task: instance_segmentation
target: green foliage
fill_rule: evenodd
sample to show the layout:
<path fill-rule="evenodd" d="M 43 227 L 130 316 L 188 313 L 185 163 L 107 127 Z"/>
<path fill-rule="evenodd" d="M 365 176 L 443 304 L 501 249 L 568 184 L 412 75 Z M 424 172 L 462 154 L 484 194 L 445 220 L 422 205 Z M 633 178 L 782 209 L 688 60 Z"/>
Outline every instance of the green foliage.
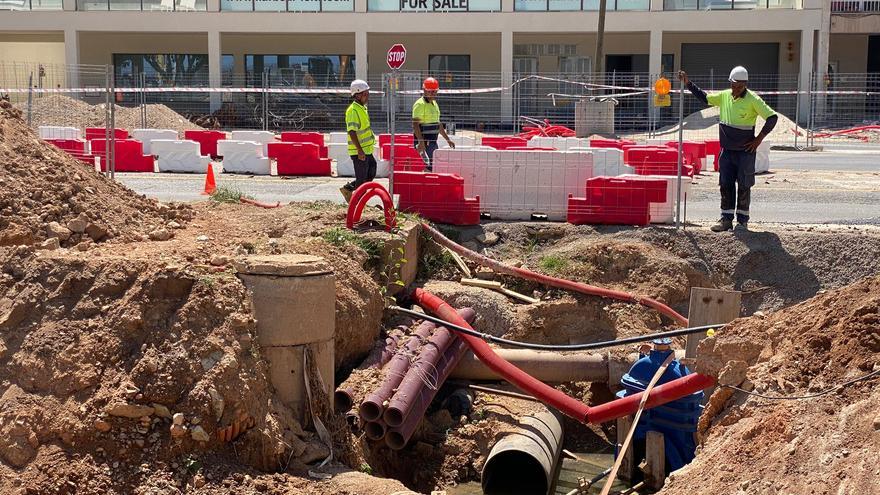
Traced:
<path fill-rule="evenodd" d="M 352 244 L 365 251 L 371 260 L 375 260 L 379 258 L 381 254 L 381 247 L 380 243 L 370 239 L 365 238 L 346 228 L 342 227 L 335 227 L 323 233 L 322 238 L 327 242 L 338 247 L 342 247 L 348 244 Z"/>
<path fill-rule="evenodd" d="M 329 209 L 333 209 L 337 207 L 336 203 L 326 200 L 319 200 L 317 201 L 309 202 L 301 204 L 301 207 L 308 210 L 321 211 Z"/>
<path fill-rule="evenodd" d="M 419 272 L 420 278 L 426 279 L 431 277 L 438 273 L 450 268 L 455 269 L 456 264 L 453 256 L 449 251 L 444 249 L 438 254 L 431 254 L 423 256 L 422 262 L 419 268 Z"/>
<path fill-rule="evenodd" d="M 183 464 L 187 471 L 193 474 L 197 473 L 202 468 L 202 464 L 194 455 L 189 455 L 183 460 Z"/>
<path fill-rule="evenodd" d="M 373 475 L 373 470 L 371 466 L 367 463 L 363 461 L 359 467 L 359 471 L 365 473 L 369 475 Z"/>
<path fill-rule="evenodd" d="M 568 260 L 565 259 L 556 255 L 546 255 L 540 259 L 539 264 L 540 268 L 546 272 L 553 273 L 558 273 L 565 269 L 568 265 Z"/>
<path fill-rule="evenodd" d="M 213 194 L 211 194 L 210 199 L 216 202 L 225 203 L 239 203 L 241 198 L 252 199 L 251 197 L 246 195 L 239 190 L 232 188 L 222 186 L 217 188 Z"/>

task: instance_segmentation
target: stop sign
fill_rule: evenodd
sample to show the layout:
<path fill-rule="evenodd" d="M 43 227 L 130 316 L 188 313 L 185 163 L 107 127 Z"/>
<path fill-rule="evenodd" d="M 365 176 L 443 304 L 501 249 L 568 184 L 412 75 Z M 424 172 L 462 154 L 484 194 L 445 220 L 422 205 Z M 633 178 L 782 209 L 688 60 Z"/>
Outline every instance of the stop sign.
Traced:
<path fill-rule="evenodd" d="M 390 68 L 394 70 L 399 69 L 403 66 L 406 60 L 406 48 L 401 44 L 395 44 L 388 50 L 387 57 L 387 63 Z"/>

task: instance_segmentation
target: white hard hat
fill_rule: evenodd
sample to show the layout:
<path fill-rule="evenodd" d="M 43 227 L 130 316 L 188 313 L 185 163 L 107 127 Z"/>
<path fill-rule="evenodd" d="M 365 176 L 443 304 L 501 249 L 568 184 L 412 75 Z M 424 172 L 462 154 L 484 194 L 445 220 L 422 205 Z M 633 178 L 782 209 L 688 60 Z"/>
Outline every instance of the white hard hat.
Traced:
<path fill-rule="evenodd" d="M 353 96 L 359 93 L 366 91 L 370 89 L 369 85 L 364 81 L 359 79 L 355 79 L 350 86 L 351 95 Z"/>
<path fill-rule="evenodd" d="M 729 80 L 732 82 L 741 82 L 748 81 L 748 71 L 742 66 L 737 66 L 732 69 L 729 76 Z"/>

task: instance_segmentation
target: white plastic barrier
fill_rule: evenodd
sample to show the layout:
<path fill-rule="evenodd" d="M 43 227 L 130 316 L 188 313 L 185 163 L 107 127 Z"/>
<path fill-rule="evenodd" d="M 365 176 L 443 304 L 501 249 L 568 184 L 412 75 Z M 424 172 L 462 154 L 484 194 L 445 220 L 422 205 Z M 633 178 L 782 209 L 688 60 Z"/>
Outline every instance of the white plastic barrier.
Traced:
<path fill-rule="evenodd" d="M 81 132 L 78 128 L 72 127 L 50 126 L 40 126 L 38 129 L 40 139 L 81 139 Z"/>
<path fill-rule="evenodd" d="M 552 137 L 536 136 L 528 141 L 528 147 L 550 147 L 555 148 L 560 151 L 569 151 L 573 148 L 578 148 L 589 147 L 589 140 L 575 137 Z"/>
<path fill-rule="evenodd" d="M 200 155 L 200 145 L 197 141 L 181 140 L 152 140 L 152 153 L 158 157 L 158 168 L 160 172 L 206 173 L 207 166 L 211 161 L 210 157 Z M 219 163 L 215 163 L 212 170 L 216 173 L 222 173 L 222 167 Z"/>
<path fill-rule="evenodd" d="M 347 145 L 345 145 L 344 152 L 344 158 L 336 158 L 336 171 L 338 177 L 355 177 L 353 164 L 347 150 Z M 377 162 L 377 168 L 376 177 L 388 177 L 390 170 L 390 162 L 386 160 L 380 160 L 378 157 L 378 150 L 374 148 L 374 157 Z M 337 145 L 331 144 L 330 147 L 335 146 Z M 333 157 L 331 148 L 331 159 Z"/>
<path fill-rule="evenodd" d="M 134 129 L 130 134 L 133 139 L 143 142 L 143 153 L 146 155 L 154 155 L 158 154 L 152 150 L 151 143 L 156 140 L 177 140 L 179 137 L 177 131 L 165 129 Z"/>
<path fill-rule="evenodd" d="M 456 135 L 449 135 L 450 138 L 456 146 L 456 148 L 463 147 L 471 147 L 479 145 L 476 138 L 468 136 Z M 441 150 L 449 147 L 449 146 L 445 139 L 440 136 L 438 138 L 438 146 Z"/>
<path fill-rule="evenodd" d="M 644 176 L 632 174 L 624 174 L 623 177 L 638 177 L 656 179 L 662 179 L 667 182 L 666 199 L 664 203 L 650 203 L 650 211 L 651 223 L 659 224 L 666 223 L 673 223 L 675 218 L 676 196 L 676 189 L 677 177 L 673 176 L 652 175 Z M 681 181 L 682 193 L 681 198 L 683 207 L 689 196 L 692 181 L 690 177 L 683 176 Z"/>
<path fill-rule="evenodd" d="M 328 144 L 347 144 L 347 137 L 348 139 L 347 133 L 343 132 L 329 132 L 329 139 L 325 142 Z"/>
<path fill-rule="evenodd" d="M 466 197 L 480 196 L 481 209 L 491 214 L 493 219 L 528 220 L 535 214 L 543 214 L 553 221 L 566 219 L 568 195 L 583 196 L 587 179 L 593 176 L 593 154 L 588 152 L 571 153 L 548 151 L 447 150 L 437 150 L 434 159 L 434 171 L 440 173 L 456 173 L 463 177 Z"/>
<path fill-rule="evenodd" d="M 770 144 L 765 142 L 761 142 L 763 143 L 758 147 L 757 152 L 755 168 L 755 172 L 758 174 L 762 173 L 766 173 L 770 171 Z"/>
<path fill-rule="evenodd" d="M 223 157 L 222 165 L 224 172 L 231 173 L 238 173 L 258 175 L 271 175 L 271 169 L 270 159 L 264 155 L 263 151 L 264 143 L 249 141 L 222 140 L 217 143 L 218 155 Z"/>
<path fill-rule="evenodd" d="M 594 158 L 594 163 L 593 170 L 594 176 L 614 176 L 626 174 L 633 174 L 636 170 L 632 167 L 623 163 L 623 151 L 612 148 L 598 148 L 576 147 L 569 149 L 569 152 L 589 152 L 593 154 Z"/>
<path fill-rule="evenodd" d="M 277 142 L 275 134 L 269 131 L 257 131 L 239 130 L 237 131 L 232 131 L 231 134 L 230 140 L 237 141 L 248 141 L 260 143 L 262 144 L 263 155 L 268 157 L 268 143 Z"/>

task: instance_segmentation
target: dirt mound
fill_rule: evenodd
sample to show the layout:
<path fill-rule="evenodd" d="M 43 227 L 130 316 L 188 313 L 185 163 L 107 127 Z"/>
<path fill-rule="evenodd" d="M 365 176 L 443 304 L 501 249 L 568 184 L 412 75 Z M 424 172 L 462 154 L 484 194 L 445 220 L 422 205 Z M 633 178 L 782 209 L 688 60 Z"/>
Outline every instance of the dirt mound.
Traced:
<path fill-rule="evenodd" d="M 685 140 L 694 139 L 707 139 L 707 136 L 718 136 L 719 119 L 720 111 L 717 107 L 709 107 L 693 113 L 685 117 L 682 128 Z M 778 121 L 772 132 L 767 137 L 768 142 L 793 140 L 795 129 L 802 136 L 806 135 L 806 131 L 782 113 L 777 112 Z M 656 132 L 658 139 L 667 136 L 677 136 L 678 130 L 678 124 L 663 128 Z M 760 130 L 764 124 L 764 120 L 759 117 L 756 123 L 756 129 Z"/>
<path fill-rule="evenodd" d="M 50 466 L 62 459 L 110 467 L 182 463 L 185 456 L 206 451 L 233 452 L 233 445 L 220 440 L 220 431 L 231 426 L 243 431 L 234 448 L 239 462 L 262 469 L 276 469 L 292 461 L 310 462 L 327 456 L 327 449 L 293 419 L 288 409 L 275 403 L 266 375 L 266 366 L 254 344 L 255 325 L 243 284 L 228 274 L 209 276 L 159 263 L 112 257 L 93 259 L 84 254 L 79 257 L 31 258 L 8 257 L 3 264 L 0 285 L 0 408 L 0 472 L 0 493 L 13 490 L 13 468 Z M 113 474 L 111 484 L 99 477 L 89 482 L 87 492 L 127 492 L 144 481 L 146 473 L 121 470 Z M 21 487 L 39 487 L 52 473 L 20 477 Z M 180 412 L 180 426 L 171 417 Z"/>
<path fill-rule="evenodd" d="M 15 114 L 15 109 L 0 109 L 0 210 L 0 246 L 33 244 L 46 241 L 50 247 L 71 247 L 83 242 L 87 244 L 118 238 L 134 241 L 173 220 L 183 224 L 190 216 L 189 207 L 161 205 L 136 194 L 124 186 L 96 173 L 93 169 L 54 147 L 41 141 Z"/>
<path fill-rule="evenodd" d="M 106 110 L 104 104 L 91 105 L 83 101 L 63 95 L 51 95 L 33 100 L 31 110 L 31 121 L 34 128 L 41 126 L 65 126 L 83 129 L 87 127 L 106 127 Z M 191 122 L 170 108 L 162 104 L 147 104 L 146 128 L 170 129 L 180 132 L 192 129 L 203 129 Z M 140 107 L 126 107 L 116 104 L 115 127 L 129 130 L 143 128 Z M 27 103 L 22 103 L 15 106 L 23 112 L 27 112 Z"/>
<path fill-rule="evenodd" d="M 701 421 L 703 429 L 708 427 L 706 440 L 693 463 L 673 476 L 662 493 L 816 493 L 874 493 L 880 462 L 880 391 L 875 377 L 818 398 L 788 401 L 768 400 L 723 388 L 717 388 Z M 721 384 L 737 385 L 769 396 L 803 396 L 823 391 L 843 382 L 880 369 L 880 277 L 874 276 L 839 290 L 827 293 L 764 318 L 755 317 L 736 321 L 699 346 L 697 371 L 719 375 Z"/>

